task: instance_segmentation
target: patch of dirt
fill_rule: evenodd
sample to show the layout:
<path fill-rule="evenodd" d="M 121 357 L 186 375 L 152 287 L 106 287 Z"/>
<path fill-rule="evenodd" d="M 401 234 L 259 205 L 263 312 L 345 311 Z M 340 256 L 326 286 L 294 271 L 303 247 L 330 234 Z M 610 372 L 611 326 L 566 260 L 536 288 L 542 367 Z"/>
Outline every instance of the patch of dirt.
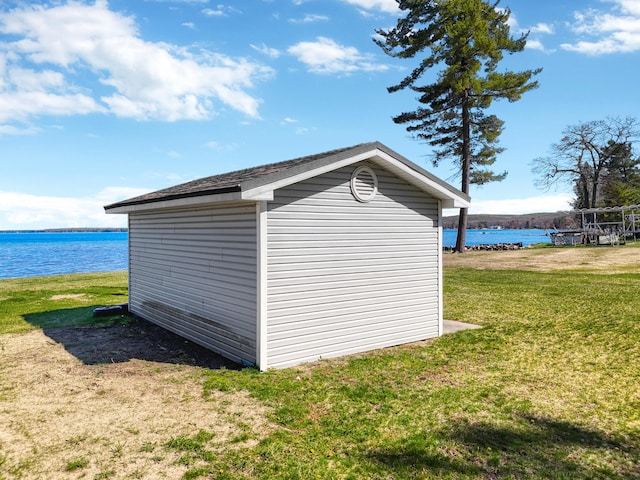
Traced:
<path fill-rule="evenodd" d="M 202 430 L 214 435 L 207 445 L 208 450 L 239 448 L 256 442 L 274 428 L 268 421 L 266 409 L 245 392 L 216 393 L 205 400 L 202 385 L 204 376 L 209 368 L 238 368 L 234 364 L 165 330 L 143 321 L 137 321 L 132 324 L 103 328 L 61 329 L 0 336 L 0 477 L 32 479 L 93 478 L 138 478 L 142 479 L 181 478 L 187 469 L 197 467 L 197 460 L 178 461 L 185 453 L 167 447 L 169 441 L 181 436 L 192 437 Z M 236 436 L 244 441 L 230 442 Z"/>
<path fill-rule="evenodd" d="M 50 300 L 56 301 L 57 300 L 67 300 L 65 299 L 81 300 L 85 299 L 86 295 L 82 293 L 78 294 L 65 294 L 55 295 L 50 298 Z"/>
<path fill-rule="evenodd" d="M 65 350 L 87 365 L 126 362 L 135 359 L 161 363 L 198 366 L 213 369 L 225 368 L 230 369 L 238 369 L 238 365 L 209 350 L 153 324 L 139 319 L 128 323 L 98 328 L 65 328 L 44 330 L 44 334 L 52 340 L 64 346 Z"/>
<path fill-rule="evenodd" d="M 471 251 L 463 254 L 451 253 L 443 255 L 443 266 L 448 267 L 458 267 L 480 269 L 515 269 L 547 272 L 562 270 L 586 271 L 605 274 L 622 273 L 640 273 L 640 248 L 632 245 L 627 246 L 571 247 L 543 248 L 528 248 L 512 251 Z"/>

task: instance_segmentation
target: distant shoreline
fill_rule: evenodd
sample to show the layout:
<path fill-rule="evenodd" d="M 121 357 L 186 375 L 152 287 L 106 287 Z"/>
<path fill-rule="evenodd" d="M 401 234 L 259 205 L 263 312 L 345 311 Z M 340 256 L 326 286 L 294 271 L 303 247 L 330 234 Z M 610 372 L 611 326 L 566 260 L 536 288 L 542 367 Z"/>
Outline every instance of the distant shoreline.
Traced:
<path fill-rule="evenodd" d="M 127 228 L 106 228 L 63 228 L 41 229 L 12 230 L 0 230 L 0 233 L 94 233 L 92 232 L 100 233 L 123 232 L 128 232 Z"/>
<path fill-rule="evenodd" d="M 467 221 L 467 229 L 489 229 L 498 227 L 500 228 L 513 230 L 526 229 L 562 229 L 574 227 L 576 224 L 574 216 L 568 212 L 539 212 L 541 213 L 517 214 L 469 214 Z M 442 218 L 442 224 L 444 229 L 457 229 L 458 225 L 458 215 L 453 216 L 446 216 Z"/>
<path fill-rule="evenodd" d="M 548 229 L 553 228 L 562 229 L 572 227 L 575 223 L 571 214 L 567 212 L 541 212 L 525 214 L 469 214 L 467 228 L 471 230 L 500 228 L 513 230 L 530 229 Z M 128 232 L 128 228 L 96 227 L 86 227 L 84 228 L 59 228 L 37 229 L 24 229 L 0 230 L 0 233 L 83 233 L 96 232 L 100 233 L 121 232 Z M 458 230 L 458 216 L 442 216 L 442 225 L 445 230 Z"/>

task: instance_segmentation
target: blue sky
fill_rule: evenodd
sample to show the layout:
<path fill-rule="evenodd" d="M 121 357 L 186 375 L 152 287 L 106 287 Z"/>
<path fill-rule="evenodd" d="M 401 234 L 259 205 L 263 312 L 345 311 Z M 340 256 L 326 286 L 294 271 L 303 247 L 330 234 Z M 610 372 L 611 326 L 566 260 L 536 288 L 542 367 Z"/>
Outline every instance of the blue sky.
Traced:
<path fill-rule="evenodd" d="M 125 216 L 103 214 L 102 205 L 197 178 L 377 140 L 459 187 L 449 163 L 434 169 L 428 161 L 430 149 L 391 121 L 391 116 L 418 106 L 412 92 L 387 93 L 386 87 L 394 85 L 415 66 L 415 61 L 388 58 L 372 41 L 375 29 L 394 26 L 399 14 L 394 0 L 270 0 L 236 1 L 181 0 L 93 1 L 0 1 L 0 230 L 127 225 Z M 568 185 L 548 192 L 535 189 L 530 160 L 545 155 L 567 126 L 611 116 L 637 116 L 640 99 L 640 0 L 503 0 L 499 6 L 512 9 L 512 34 L 531 31 L 526 51 L 505 58 L 501 69 L 544 68 L 538 79 L 541 86 L 514 103 L 495 102 L 490 111 L 506 122 L 500 145 L 506 148 L 495 165 L 497 171 L 509 170 L 506 181 L 472 189 L 472 213 L 524 213 L 567 209 L 572 190 Z"/>

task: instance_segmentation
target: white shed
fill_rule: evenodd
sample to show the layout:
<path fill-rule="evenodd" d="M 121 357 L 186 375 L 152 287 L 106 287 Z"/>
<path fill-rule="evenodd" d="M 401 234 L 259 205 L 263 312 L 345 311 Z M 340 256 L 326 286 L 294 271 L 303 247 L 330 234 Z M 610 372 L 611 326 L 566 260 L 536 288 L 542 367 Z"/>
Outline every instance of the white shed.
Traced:
<path fill-rule="evenodd" d="M 442 335 L 442 208 L 468 207 L 469 197 L 380 143 L 375 142 L 205 178 L 106 206 L 106 213 L 126 213 L 129 217 L 129 311 L 240 363 L 253 364 L 264 370 L 421 340 Z"/>

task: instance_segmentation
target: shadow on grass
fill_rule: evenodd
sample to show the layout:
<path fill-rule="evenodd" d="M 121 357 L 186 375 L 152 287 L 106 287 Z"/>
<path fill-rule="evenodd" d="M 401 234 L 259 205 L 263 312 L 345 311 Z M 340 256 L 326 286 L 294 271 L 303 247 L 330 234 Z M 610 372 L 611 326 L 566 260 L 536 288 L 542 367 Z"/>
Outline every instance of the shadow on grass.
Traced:
<path fill-rule="evenodd" d="M 238 365 L 207 349 L 140 318 L 124 315 L 109 317 L 93 318 L 93 306 L 56 310 L 24 315 L 24 319 L 34 326 L 40 328 L 47 337 L 60 344 L 71 354 L 87 365 L 93 365 L 109 363 L 121 363 L 136 359 L 154 362 L 197 366 L 213 369 L 239 369 Z"/>
<path fill-rule="evenodd" d="M 481 478 L 548 478 L 611 479 L 629 480 L 640 478 L 639 454 L 633 447 L 617 441 L 604 433 L 553 419 L 522 417 L 519 423 L 512 428 L 483 423 L 471 424 L 465 423 L 455 426 L 453 431 L 439 433 L 440 442 L 426 439 L 427 435 L 417 435 L 405 438 L 398 442 L 398 448 L 370 453 L 370 459 L 392 468 L 396 473 L 409 475 L 417 470 L 449 475 L 477 476 Z M 597 453 L 599 458 L 618 457 L 610 465 L 617 465 L 618 469 L 599 462 L 596 466 L 582 463 L 575 458 L 585 458 L 585 450 Z M 450 444 L 452 439 L 458 446 L 455 450 L 443 447 Z"/>

